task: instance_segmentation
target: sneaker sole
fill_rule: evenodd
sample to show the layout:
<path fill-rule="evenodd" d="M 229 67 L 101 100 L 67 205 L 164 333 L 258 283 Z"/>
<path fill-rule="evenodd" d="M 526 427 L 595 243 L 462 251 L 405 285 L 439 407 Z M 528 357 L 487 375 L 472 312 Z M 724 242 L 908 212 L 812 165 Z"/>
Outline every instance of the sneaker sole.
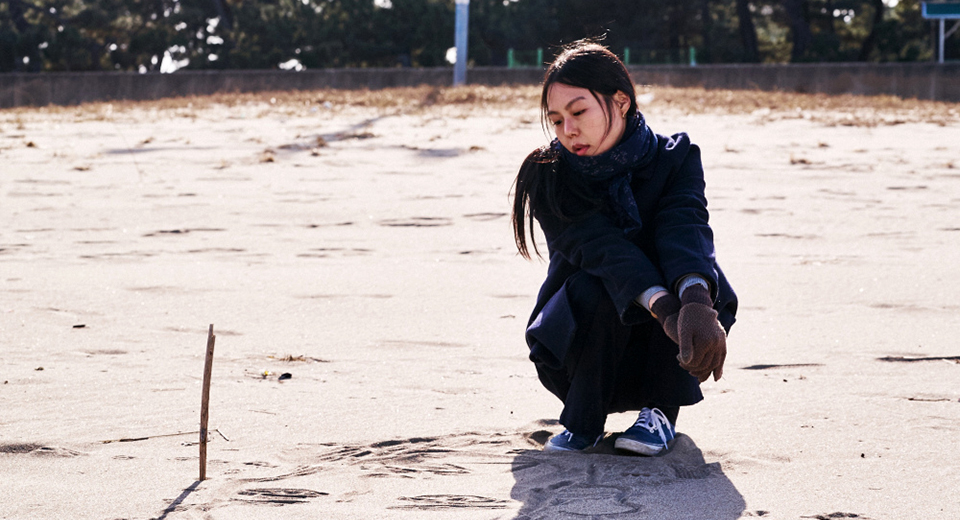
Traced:
<path fill-rule="evenodd" d="M 596 446 L 591 446 L 581 449 L 577 449 L 561 447 L 554 445 L 548 443 L 543 446 L 542 451 L 547 452 L 553 452 L 576 453 L 584 453 Z"/>
<path fill-rule="evenodd" d="M 618 449 L 644 455 L 651 456 L 656 455 L 664 451 L 664 447 L 661 445 L 650 445 L 635 440 L 623 438 L 618 438 L 615 442 L 614 447 Z"/>
<path fill-rule="evenodd" d="M 580 452 L 584 450 L 577 450 L 566 448 L 559 447 L 551 445 L 545 445 L 542 450 L 544 452 L 552 452 L 556 453 L 565 452 Z"/>

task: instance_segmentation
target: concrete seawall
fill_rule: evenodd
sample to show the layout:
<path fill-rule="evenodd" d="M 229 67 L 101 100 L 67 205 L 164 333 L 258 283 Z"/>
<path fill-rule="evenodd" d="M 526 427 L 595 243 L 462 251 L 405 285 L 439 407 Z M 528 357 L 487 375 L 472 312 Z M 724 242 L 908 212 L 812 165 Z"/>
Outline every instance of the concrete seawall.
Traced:
<path fill-rule="evenodd" d="M 452 84 L 452 68 L 411 69 L 389 68 L 385 69 L 323 69 L 294 72 L 273 70 L 181 71 L 173 74 L 94 72 L 22 74 L 16 73 L 0 74 L 0 108 L 24 106 L 73 105 L 85 102 L 117 100 L 143 100 L 218 93 L 287 90 L 384 88 L 423 85 L 446 86 Z M 910 63 L 871 64 L 865 63 L 754 65 L 746 64 L 687 66 L 630 66 L 630 72 L 638 84 L 686 87 L 775 90 L 812 93 L 873 95 L 884 94 L 910 98 L 960 102 L 960 64 Z M 542 78 L 542 70 L 535 68 L 476 67 L 468 71 L 468 83 L 488 85 L 519 84 L 537 84 Z"/>
<path fill-rule="evenodd" d="M 929 100 L 960 102 L 960 63 L 941 64 L 929 63 L 832 63 L 826 64 L 754 65 L 735 64 L 689 67 L 661 66 L 631 67 L 632 76 L 638 84 L 734 89 L 780 90 L 789 92 L 868 95 L 888 95 Z"/>

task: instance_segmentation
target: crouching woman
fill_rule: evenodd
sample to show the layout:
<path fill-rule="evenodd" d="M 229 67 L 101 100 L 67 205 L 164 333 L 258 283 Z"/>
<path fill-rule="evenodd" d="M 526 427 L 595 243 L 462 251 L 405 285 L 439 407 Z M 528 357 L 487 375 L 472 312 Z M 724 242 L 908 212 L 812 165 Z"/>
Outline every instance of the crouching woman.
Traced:
<path fill-rule="evenodd" d="M 735 320 L 737 298 L 716 262 L 704 191 L 705 185 L 699 149 L 683 132 L 669 137 L 653 133 L 637 107 L 635 88 L 622 62 L 604 46 L 582 40 L 566 48 L 548 68 L 542 88 L 541 109 L 545 124 L 553 129 L 556 139 L 527 156 L 516 178 L 513 221 L 515 239 L 520 254 L 529 259 L 528 239 L 539 256 L 533 236 L 534 221 L 538 222 L 546 241 L 550 265 L 526 330 L 526 340 L 541 383 L 564 403 L 559 419 L 565 430 L 544 445 L 547 451 L 581 451 L 595 446 L 603 437 L 607 414 L 639 410 L 637 422 L 615 440 L 615 448 L 651 456 L 668 449 L 680 407 L 701 402 L 700 382 L 721 377 L 726 353 L 726 335 Z"/>

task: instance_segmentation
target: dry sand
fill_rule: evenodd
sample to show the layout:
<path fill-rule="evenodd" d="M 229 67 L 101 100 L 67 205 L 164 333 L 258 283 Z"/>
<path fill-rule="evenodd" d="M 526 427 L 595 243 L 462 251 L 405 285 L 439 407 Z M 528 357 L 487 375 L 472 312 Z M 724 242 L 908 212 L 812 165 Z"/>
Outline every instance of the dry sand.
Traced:
<path fill-rule="evenodd" d="M 559 402 L 539 385 L 521 335 L 547 264 L 519 259 L 511 241 L 508 191 L 525 153 L 546 141 L 538 120 L 535 88 L 262 95 L 0 111 L 0 518 L 137 518 L 527 519 L 606 518 L 701 519 L 769 518 L 960 519 L 960 349 L 956 338 L 960 327 L 960 118 L 955 105 L 871 98 L 644 89 L 644 112 L 658 133 L 688 132 L 702 147 L 719 259 L 741 298 L 741 313 L 731 334 L 724 380 L 704 384 L 705 402 L 682 411 L 672 452 L 653 458 L 614 455 L 609 437 L 597 454 L 547 455 L 538 450 L 558 426 Z M 217 336 L 210 418 L 208 480 L 198 484 L 198 423 L 206 329 L 212 322 Z M 610 416 L 606 430 L 612 434 L 632 424 L 631 414 Z"/>

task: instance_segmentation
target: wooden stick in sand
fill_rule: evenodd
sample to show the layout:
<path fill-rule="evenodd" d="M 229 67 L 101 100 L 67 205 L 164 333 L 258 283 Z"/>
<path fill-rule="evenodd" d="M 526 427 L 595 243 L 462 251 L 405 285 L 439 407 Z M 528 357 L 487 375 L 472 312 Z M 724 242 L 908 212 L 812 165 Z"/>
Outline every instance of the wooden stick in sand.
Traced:
<path fill-rule="evenodd" d="M 200 471 L 199 480 L 202 481 L 206 479 L 206 462 L 207 448 L 209 408 L 209 394 L 212 371 L 212 367 L 215 339 L 213 332 L 213 324 L 210 324 L 208 334 L 202 389 L 202 395 L 200 425 L 199 455 Z"/>

